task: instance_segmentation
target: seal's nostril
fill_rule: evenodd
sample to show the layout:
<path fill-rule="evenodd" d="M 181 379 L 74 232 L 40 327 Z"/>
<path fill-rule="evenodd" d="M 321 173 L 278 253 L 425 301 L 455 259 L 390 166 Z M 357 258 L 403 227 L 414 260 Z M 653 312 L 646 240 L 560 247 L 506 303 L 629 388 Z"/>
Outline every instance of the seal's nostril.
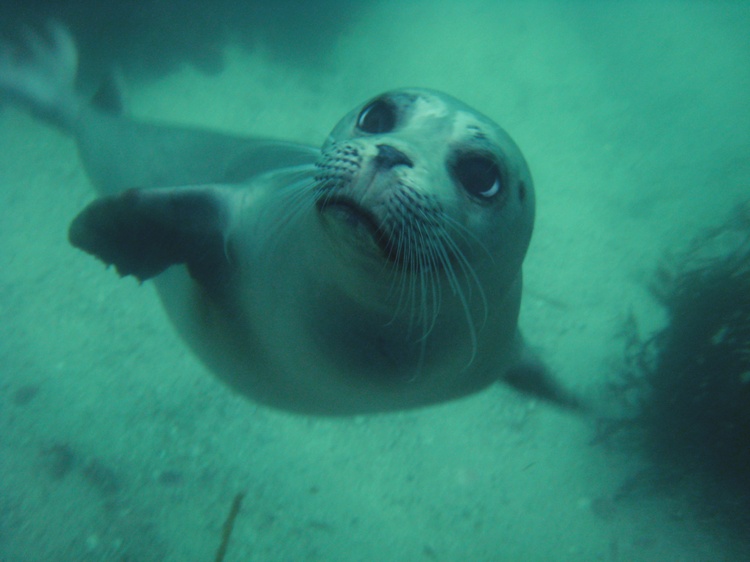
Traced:
<path fill-rule="evenodd" d="M 378 167 L 389 169 L 399 165 L 403 165 L 409 167 L 413 167 L 413 163 L 407 155 L 392 146 L 385 144 L 377 144 L 378 153 L 374 160 Z"/>

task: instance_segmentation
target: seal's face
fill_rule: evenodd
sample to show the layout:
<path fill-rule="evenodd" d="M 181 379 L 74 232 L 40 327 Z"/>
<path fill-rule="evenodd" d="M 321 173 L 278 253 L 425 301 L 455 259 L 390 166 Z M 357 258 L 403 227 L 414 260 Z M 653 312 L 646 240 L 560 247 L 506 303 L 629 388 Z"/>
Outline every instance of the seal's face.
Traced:
<path fill-rule="evenodd" d="M 482 260 L 502 260 L 504 269 L 513 270 L 519 268 L 531 234 L 534 207 L 532 183 L 528 169 L 516 145 L 496 124 L 460 102 L 441 93 L 425 90 L 400 90 L 381 95 L 349 114 L 336 126 L 323 147 L 316 177 L 316 202 L 321 218 L 336 239 L 355 244 L 357 249 L 407 272 L 473 270 Z M 341 228 L 351 231 L 348 236 L 341 236 Z"/>
<path fill-rule="evenodd" d="M 534 199 L 531 177 L 520 151 L 507 134 L 487 118 L 452 97 L 434 91 L 410 89 L 390 92 L 376 97 L 342 119 L 325 142 L 317 167 L 314 192 L 317 211 L 331 244 L 342 257 L 339 262 L 370 272 L 370 278 L 383 278 L 396 309 L 406 312 L 405 320 L 424 336 L 431 332 L 439 316 L 450 318 L 456 314 L 465 316 L 476 349 L 476 329 L 520 283 L 520 272 L 533 227 Z M 365 294 L 367 301 L 379 300 Z"/>

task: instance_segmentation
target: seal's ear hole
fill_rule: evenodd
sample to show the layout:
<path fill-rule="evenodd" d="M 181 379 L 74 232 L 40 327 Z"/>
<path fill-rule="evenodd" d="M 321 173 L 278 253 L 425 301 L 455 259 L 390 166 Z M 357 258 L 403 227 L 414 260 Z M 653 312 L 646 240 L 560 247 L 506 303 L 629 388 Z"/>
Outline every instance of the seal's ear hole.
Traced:
<path fill-rule="evenodd" d="M 525 182 L 521 181 L 519 185 L 519 198 L 521 202 L 524 202 L 526 198 L 527 190 Z"/>
<path fill-rule="evenodd" d="M 486 200 L 494 197 L 503 190 L 503 178 L 498 164 L 492 159 L 486 156 L 473 154 L 475 155 L 464 155 L 458 158 L 454 164 L 453 171 L 455 177 L 465 190 L 472 195 Z"/>
<path fill-rule="evenodd" d="M 364 107 L 357 120 L 357 127 L 362 131 L 366 133 L 375 134 L 386 133 L 391 131 L 395 128 L 397 120 L 396 109 L 394 105 L 383 99 L 376 99 Z"/>

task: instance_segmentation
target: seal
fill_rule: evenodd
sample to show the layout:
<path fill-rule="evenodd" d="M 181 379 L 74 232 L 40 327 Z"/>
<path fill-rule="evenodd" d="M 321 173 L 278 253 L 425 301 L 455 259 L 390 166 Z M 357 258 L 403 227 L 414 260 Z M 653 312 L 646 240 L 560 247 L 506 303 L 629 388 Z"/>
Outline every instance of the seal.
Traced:
<path fill-rule="evenodd" d="M 518 147 L 495 122 L 446 94 L 426 89 L 404 89 L 383 93 L 353 110 L 337 124 L 320 149 L 265 139 L 235 137 L 207 131 L 143 123 L 84 100 L 74 89 L 77 54 L 70 34 L 61 26 L 51 26 L 47 37 L 29 36 L 24 57 L 7 48 L 0 59 L 0 92 L 76 137 L 84 167 L 100 195 L 72 221 L 68 235 L 72 244 L 142 281 L 152 278 L 174 325 L 199 358 L 224 382 L 250 399 L 284 410 L 316 415 L 346 415 L 401 410 L 444 402 L 477 392 L 500 380 L 524 392 L 573 409 L 581 406 L 528 351 L 517 328 L 522 286 L 522 266 L 534 225 L 534 192 L 530 171 Z"/>

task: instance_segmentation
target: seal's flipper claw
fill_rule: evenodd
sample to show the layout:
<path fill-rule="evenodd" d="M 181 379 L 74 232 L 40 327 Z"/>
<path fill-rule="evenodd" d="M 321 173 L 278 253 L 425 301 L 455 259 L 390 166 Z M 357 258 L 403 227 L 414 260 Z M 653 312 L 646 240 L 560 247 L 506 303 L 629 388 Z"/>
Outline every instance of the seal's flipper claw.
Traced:
<path fill-rule="evenodd" d="M 88 205 L 71 223 L 68 236 L 71 244 L 97 257 L 108 265 L 114 265 L 121 276 L 132 275 L 141 281 L 152 278 L 174 264 L 185 264 L 193 278 L 208 290 L 219 291 L 228 284 L 232 271 L 225 241 L 226 232 L 231 214 L 222 188 L 218 187 L 179 188 L 144 190 L 131 189 L 118 195 L 100 198 Z"/>

